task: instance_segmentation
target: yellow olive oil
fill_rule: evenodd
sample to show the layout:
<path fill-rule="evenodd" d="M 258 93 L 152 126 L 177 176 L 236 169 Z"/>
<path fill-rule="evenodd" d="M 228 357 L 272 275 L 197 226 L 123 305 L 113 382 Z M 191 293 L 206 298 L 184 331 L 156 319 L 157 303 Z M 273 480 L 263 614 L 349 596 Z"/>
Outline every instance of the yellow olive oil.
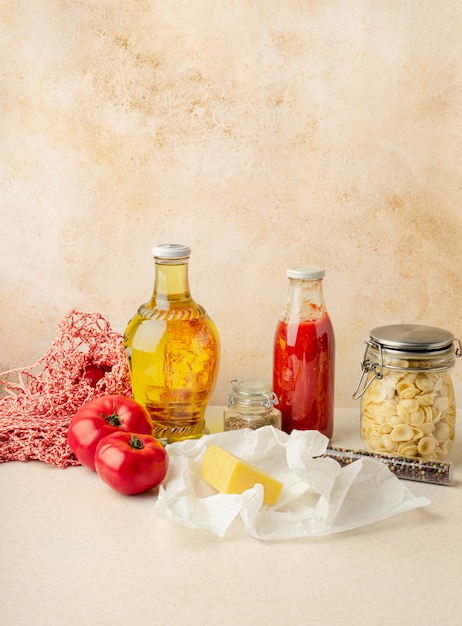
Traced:
<path fill-rule="evenodd" d="M 134 398 L 146 407 L 153 420 L 153 435 L 164 443 L 199 437 L 205 433 L 205 411 L 216 382 L 220 356 L 220 339 L 215 325 L 204 309 L 192 299 L 189 289 L 188 272 L 189 248 L 172 244 L 153 248 L 155 263 L 155 284 L 152 299 L 141 306 L 128 325 L 124 335 L 124 343 L 128 361 Z"/>

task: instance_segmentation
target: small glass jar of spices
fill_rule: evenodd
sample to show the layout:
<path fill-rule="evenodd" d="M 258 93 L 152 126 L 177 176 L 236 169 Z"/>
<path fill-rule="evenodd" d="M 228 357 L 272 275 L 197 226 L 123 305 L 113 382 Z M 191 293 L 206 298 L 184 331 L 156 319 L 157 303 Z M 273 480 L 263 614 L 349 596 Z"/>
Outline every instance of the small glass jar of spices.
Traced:
<path fill-rule="evenodd" d="M 262 380 L 244 381 L 231 380 L 228 406 L 224 413 L 224 431 L 236 430 L 245 428 L 254 429 L 270 425 L 279 429 L 281 428 L 281 412 L 274 406 L 278 404 L 278 400 L 271 388 L 271 384 L 267 381 Z"/>
<path fill-rule="evenodd" d="M 451 373 L 456 357 L 461 355 L 461 343 L 448 331 L 430 326 L 401 324 L 376 327 L 370 333 L 370 339 L 367 343 L 362 364 L 362 373 L 353 397 L 361 399 L 361 436 L 368 450 L 379 453 L 397 454 L 404 457 L 421 459 L 425 461 L 442 461 L 449 455 L 455 435 L 456 401 Z"/>

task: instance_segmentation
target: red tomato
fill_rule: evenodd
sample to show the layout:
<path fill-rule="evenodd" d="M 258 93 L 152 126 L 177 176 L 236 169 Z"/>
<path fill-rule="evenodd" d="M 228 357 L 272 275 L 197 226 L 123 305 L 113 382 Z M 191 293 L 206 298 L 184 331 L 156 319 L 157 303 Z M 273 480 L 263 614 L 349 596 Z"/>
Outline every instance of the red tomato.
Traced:
<path fill-rule="evenodd" d="M 89 365 L 85 367 L 83 375 L 84 380 L 92 387 L 96 387 L 97 382 L 104 377 L 105 373 L 103 368 L 99 366 L 95 365 Z"/>
<path fill-rule="evenodd" d="M 105 437 L 118 431 L 134 432 L 152 435 L 152 420 L 147 410 L 140 404 L 130 397 L 119 395 L 106 395 L 88 402 L 81 407 L 71 420 L 68 432 L 68 442 L 71 449 L 80 463 L 90 469 L 95 470 L 94 458 L 97 444 Z"/>
<path fill-rule="evenodd" d="M 100 441 L 96 448 L 95 461 L 96 470 L 101 479 L 112 488 L 121 493 L 131 495 L 144 492 L 160 484 L 165 477 L 168 467 L 168 458 L 166 450 L 160 442 L 152 436 L 125 432 L 117 432 L 106 437 Z"/>

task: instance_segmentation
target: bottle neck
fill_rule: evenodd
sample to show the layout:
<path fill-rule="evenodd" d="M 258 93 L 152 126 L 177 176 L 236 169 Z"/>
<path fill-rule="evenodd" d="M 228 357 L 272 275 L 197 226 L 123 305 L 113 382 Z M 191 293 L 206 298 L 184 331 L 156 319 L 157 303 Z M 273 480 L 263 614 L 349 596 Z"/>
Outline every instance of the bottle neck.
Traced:
<path fill-rule="evenodd" d="M 287 321 L 291 319 L 304 320 L 314 320 L 322 318 L 326 312 L 323 295 L 322 282 L 322 278 L 316 279 L 301 279 L 289 278 L 289 288 L 286 309 L 283 315 L 283 319 Z"/>
<path fill-rule="evenodd" d="M 153 299 L 174 300 L 182 300 L 191 298 L 189 283 L 188 264 L 188 259 L 163 260 L 155 259 L 155 277 L 153 295 Z"/>

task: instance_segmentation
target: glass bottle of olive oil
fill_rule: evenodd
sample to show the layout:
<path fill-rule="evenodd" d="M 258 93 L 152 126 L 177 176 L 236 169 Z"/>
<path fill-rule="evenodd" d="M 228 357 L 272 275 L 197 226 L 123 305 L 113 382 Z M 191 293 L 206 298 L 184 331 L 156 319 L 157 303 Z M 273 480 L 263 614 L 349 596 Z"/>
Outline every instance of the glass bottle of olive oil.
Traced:
<path fill-rule="evenodd" d="M 155 274 L 154 289 L 151 299 L 140 307 L 129 323 L 124 335 L 124 343 L 128 361 L 134 398 L 148 409 L 153 421 L 153 435 L 164 443 L 199 437 L 205 433 L 205 410 L 217 379 L 220 356 L 220 339 L 215 325 L 202 306 L 196 303 L 191 296 L 189 284 L 188 267 L 191 248 L 176 244 L 163 244 L 154 247 Z"/>

